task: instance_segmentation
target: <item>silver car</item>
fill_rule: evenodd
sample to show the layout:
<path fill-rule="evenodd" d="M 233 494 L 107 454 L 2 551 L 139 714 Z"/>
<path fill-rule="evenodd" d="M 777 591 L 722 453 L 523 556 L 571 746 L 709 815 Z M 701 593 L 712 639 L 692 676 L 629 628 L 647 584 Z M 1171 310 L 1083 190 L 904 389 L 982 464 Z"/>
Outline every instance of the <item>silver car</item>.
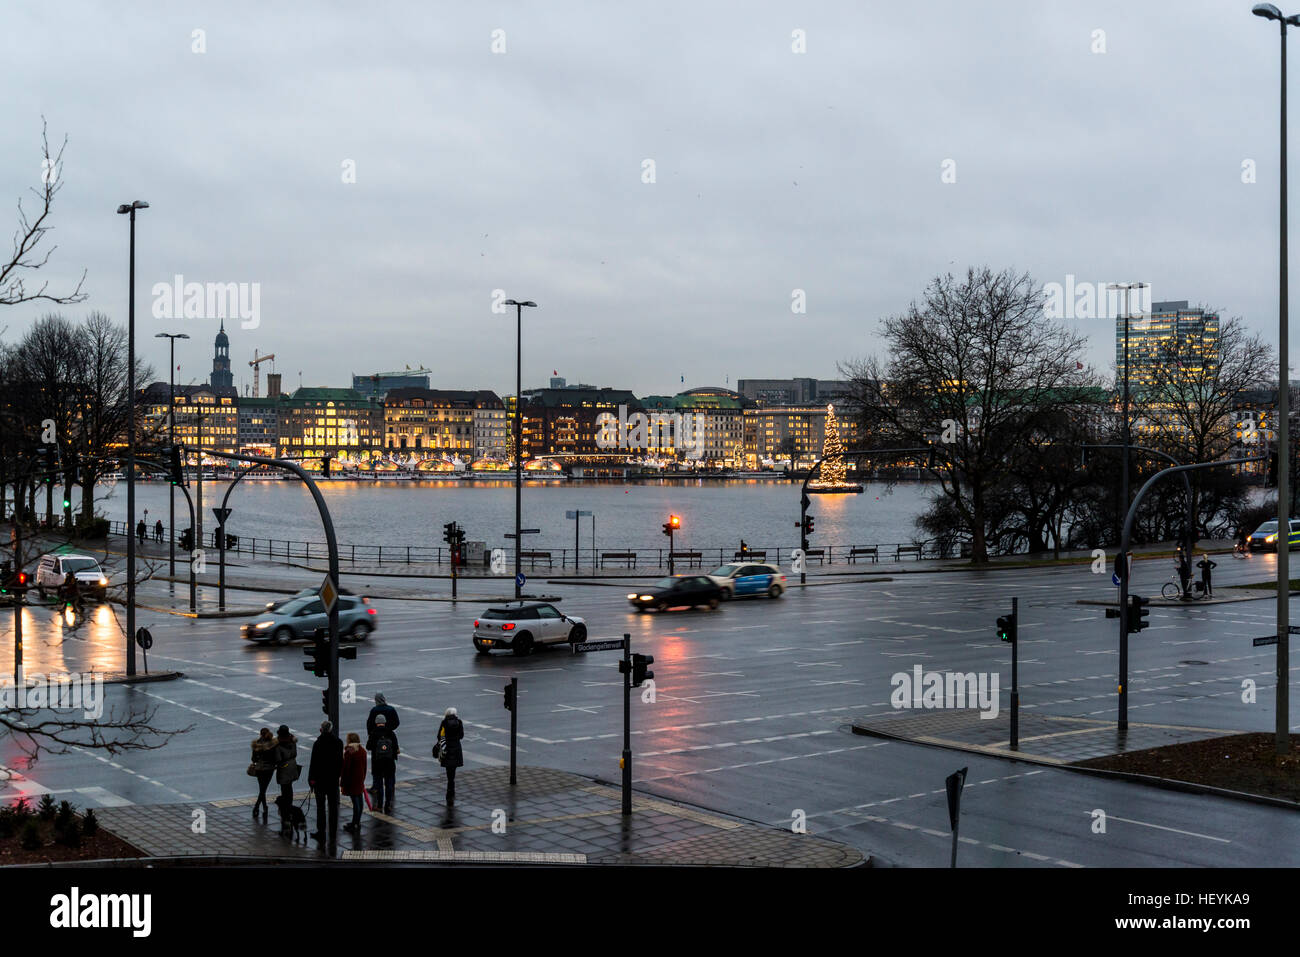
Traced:
<path fill-rule="evenodd" d="M 474 622 L 473 645 L 479 654 L 488 655 L 494 648 L 511 649 L 516 656 L 527 656 L 536 645 L 545 644 L 580 643 L 587 640 L 587 627 L 584 619 L 565 615 L 548 602 L 523 601 L 489 608 Z"/>
<path fill-rule="evenodd" d="M 240 636 L 246 640 L 262 643 L 273 642 L 283 645 L 293 640 L 312 638 L 316 630 L 328 628 L 328 615 L 319 596 L 313 595 L 296 597 L 277 608 L 269 611 L 257 621 L 241 625 Z M 364 641 L 377 626 L 377 611 L 364 597 L 341 596 L 337 599 L 340 636 L 346 640 Z"/>

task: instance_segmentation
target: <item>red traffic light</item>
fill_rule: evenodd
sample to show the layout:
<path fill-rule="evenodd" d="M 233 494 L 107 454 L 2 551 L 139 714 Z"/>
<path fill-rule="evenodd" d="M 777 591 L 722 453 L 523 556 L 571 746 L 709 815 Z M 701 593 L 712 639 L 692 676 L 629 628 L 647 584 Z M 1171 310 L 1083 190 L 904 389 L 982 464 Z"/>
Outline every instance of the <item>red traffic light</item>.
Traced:
<path fill-rule="evenodd" d="M 670 515 L 670 523 L 673 528 L 677 529 L 681 527 L 681 520 L 679 516 L 675 515 Z"/>

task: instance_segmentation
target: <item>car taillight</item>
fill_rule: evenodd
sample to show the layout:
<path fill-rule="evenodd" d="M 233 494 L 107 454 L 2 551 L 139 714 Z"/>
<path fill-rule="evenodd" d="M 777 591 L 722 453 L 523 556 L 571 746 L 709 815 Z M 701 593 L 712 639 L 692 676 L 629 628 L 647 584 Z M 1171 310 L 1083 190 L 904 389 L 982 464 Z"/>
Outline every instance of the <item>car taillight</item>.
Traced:
<path fill-rule="evenodd" d="M 479 620 L 475 620 L 474 623 L 474 628 L 478 628 L 480 623 Z"/>
<path fill-rule="evenodd" d="M 516 626 L 512 623 L 506 623 L 501 626 L 502 630 L 505 631 L 513 630 Z"/>
<path fill-rule="evenodd" d="M 377 613 L 376 609 L 372 608 L 368 608 L 367 610 L 369 615 L 376 615 Z"/>
<path fill-rule="evenodd" d="M 781 574 L 780 578 L 781 582 L 785 582 L 786 580 L 786 576 Z"/>

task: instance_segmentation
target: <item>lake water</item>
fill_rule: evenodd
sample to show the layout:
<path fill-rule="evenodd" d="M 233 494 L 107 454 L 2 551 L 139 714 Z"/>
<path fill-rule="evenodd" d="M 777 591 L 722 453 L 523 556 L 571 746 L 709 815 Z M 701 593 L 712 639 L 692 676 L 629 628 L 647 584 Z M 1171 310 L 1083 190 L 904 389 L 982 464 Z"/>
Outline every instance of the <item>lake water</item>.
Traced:
<path fill-rule="evenodd" d="M 526 536 L 525 549 L 573 549 L 575 521 L 565 518 L 566 510 L 594 511 L 596 546 L 605 549 L 658 549 L 668 544 L 661 530 L 670 513 L 680 515 L 683 526 L 673 539 L 677 550 L 735 549 L 742 538 L 755 550 L 798 546 L 799 484 L 785 482 L 736 480 L 732 481 L 605 483 L 581 482 L 526 482 L 523 491 L 523 528 L 540 528 L 540 534 Z M 459 521 L 469 541 L 486 541 L 489 548 L 510 544 L 501 536 L 514 530 L 514 491 L 512 482 L 328 482 L 321 485 L 341 544 L 441 546 L 444 523 Z M 916 533 L 913 521 L 937 490 L 932 486 L 910 482 L 892 487 L 869 482 L 861 495 L 811 495 L 815 546 L 909 542 Z M 298 481 L 242 481 L 231 493 L 228 531 L 239 536 L 319 542 L 325 541 L 310 492 Z M 166 519 L 170 484 L 151 482 L 136 484 L 136 514 L 140 518 L 148 508 L 148 524 Z M 126 483 L 118 482 L 115 488 L 98 487 L 95 510 L 119 521 L 125 518 Z M 209 532 L 216 524 L 210 509 L 219 505 L 229 482 L 204 482 L 204 531 Z M 581 518 L 581 547 L 585 554 L 592 544 L 592 518 Z M 183 496 L 177 494 L 177 527 L 189 525 Z"/>

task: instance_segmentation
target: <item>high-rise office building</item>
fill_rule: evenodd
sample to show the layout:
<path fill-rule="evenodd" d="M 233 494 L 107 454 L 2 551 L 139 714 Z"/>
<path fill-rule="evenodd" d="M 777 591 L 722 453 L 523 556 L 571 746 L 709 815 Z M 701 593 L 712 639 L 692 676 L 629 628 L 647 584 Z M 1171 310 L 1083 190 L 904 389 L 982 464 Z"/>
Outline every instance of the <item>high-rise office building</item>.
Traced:
<path fill-rule="evenodd" d="M 1219 315 L 1199 308 L 1189 308 L 1189 301 L 1153 302 L 1149 316 L 1134 316 L 1129 319 L 1128 354 L 1130 390 L 1137 390 L 1156 381 L 1164 368 L 1171 364 L 1181 367 L 1187 374 L 1197 375 L 1218 362 Z M 1121 316 L 1116 322 L 1116 362 L 1118 381 L 1122 382 L 1124 374 L 1124 320 Z"/>

